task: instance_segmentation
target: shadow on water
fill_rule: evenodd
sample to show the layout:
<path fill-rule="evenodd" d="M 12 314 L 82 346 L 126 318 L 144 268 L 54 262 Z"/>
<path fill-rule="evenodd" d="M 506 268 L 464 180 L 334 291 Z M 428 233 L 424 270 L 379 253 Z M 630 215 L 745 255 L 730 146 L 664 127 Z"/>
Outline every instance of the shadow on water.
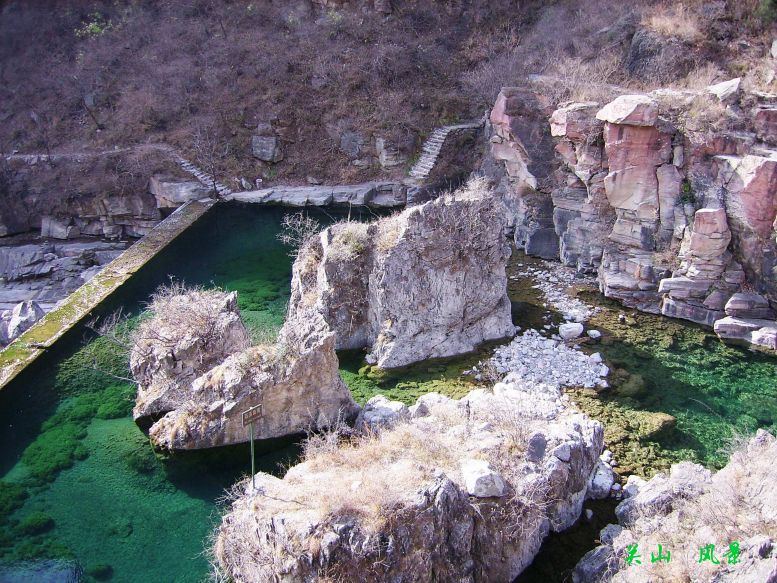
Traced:
<path fill-rule="evenodd" d="M 513 583 L 571 583 L 573 569 L 584 553 L 593 548 L 599 543 L 599 532 L 608 524 L 617 522 L 614 510 L 617 503 L 611 499 L 590 500 L 585 503 L 582 517 L 570 528 L 560 533 L 552 533 L 548 535 L 531 565 L 516 578 Z M 587 509 L 594 513 L 590 521 L 584 517 Z"/>

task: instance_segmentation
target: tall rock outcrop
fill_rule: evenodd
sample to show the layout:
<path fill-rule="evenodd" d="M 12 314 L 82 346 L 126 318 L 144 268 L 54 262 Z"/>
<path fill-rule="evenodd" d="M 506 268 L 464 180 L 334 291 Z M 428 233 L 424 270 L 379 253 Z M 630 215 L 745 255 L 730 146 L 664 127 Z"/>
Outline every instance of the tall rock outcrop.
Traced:
<path fill-rule="evenodd" d="M 562 531 L 577 520 L 602 448 L 602 425 L 573 410 L 557 389 L 525 385 L 507 378 L 490 390 L 476 390 L 457 402 L 435 393 L 422 396 L 412 408 L 375 398 L 382 425 L 340 447 L 326 436 L 308 445 L 304 462 L 290 469 L 282 480 L 263 473 L 255 475 L 256 489 L 248 483 L 246 492 L 233 502 L 218 531 L 215 552 L 224 574 L 239 583 L 281 580 L 291 583 L 329 580 L 426 582 L 439 581 L 511 581 L 529 565 L 549 530 Z"/>
<path fill-rule="evenodd" d="M 505 227 L 504 209 L 485 196 L 485 186 L 479 182 L 456 192 L 371 224 L 344 223 L 329 227 L 301 250 L 294 265 L 290 317 L 310 307 L 320 313 L 336 334 L 338 348 L 369 348 L 372 354 L 367 358 L 383 368 L 392 368 L 431 358 L 450 356 L 471 351 L 484 341 L 506 337 L 513 333 L 505 267 L 510 251 L 503 234 Z"/>
<path fill-rule="evenodd" d="M 134 415 L 136 420 L 145 419 L 152 421 L 149 434 L 155 444 L 166 449 L 199 449 L 248 441 L 247 429 L 242 425 L 242 412 L 261 405 L 261 414 L 255 423 L 255 437 L 265 439 L 321 429 L 355 416 L 358 408 L 339 375 L 333 334 L 318 313 L 304 310 L 287 320 L 275 344 L 266 346 L 249 346 L 248 336 L 239 317 L 235 293 L 196 290 L 171 295 L 154 302 L 152 317 L 138 328 L 131 357 L 131 369 L 139 385 Z"/>
<path fill-rule="evenodd" d="M 553 216 L 553 241 L 542 243 L 544 250 L 557 245 L 560 260 L 582 272 L 597 273 L 601 292 L 640 310 L 682 318 L 710 326 L 727 318 L 719 327 L 722 336 L 773 346 L 772 326 L 761 318 L 728 315 L 724 308 L 735 293 L 755 293 L 773 307 L 777 299 L 777 157 L 766 125 L 757 123 L 759 113 L 773 105 L 768 95 L 732 92 L 717 106 L 704 95 L 660 89 L 648 95 L 623 95 L 603 106 L 592 102 L 562 104 L 548 116 L 548 127 L 555 141 L 555 160 L 548 171 L 549 154 L 540 146 L 528 148 L 534 136 L 539 145 L 545 141 L 535 122 L 548 108 L 527 97 L 528 90 L 503 89 L 492 111 L 491 155 L 483 163 L 482 172 L 503 184 L 506 175 L 513 186 L 508 197 L 500 190 L 515 223 L 516 243 L 532 255 L 549 256 L 529 239 L 549 237 L 547 218 Z M 714 114 L 711 108 L 719 107 L 722 119 L 699 130 L 692 123 L 696 117 Z M 531 168 L 541 168 L 545 181 L 537 180 Z"/>

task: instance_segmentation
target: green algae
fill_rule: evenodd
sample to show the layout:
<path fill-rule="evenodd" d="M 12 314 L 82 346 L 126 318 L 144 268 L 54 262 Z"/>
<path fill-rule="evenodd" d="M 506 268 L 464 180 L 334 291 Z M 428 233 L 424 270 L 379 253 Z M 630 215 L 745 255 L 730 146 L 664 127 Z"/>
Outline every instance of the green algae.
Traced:
<path fill-rule="evenodd" d="M 622 474 L 634 473 L 648 477 L 678 461 L 692 460 L 717 469 L 727 461 L 730 444 L 739 436 L 763 428 L 777 430 L 777 358 L 724 343 L 710 330 L 691 323 L 627 309 L 590 288 L 579 286 L 569 292 L 600 309 L 585 326 L 603 332 L 601 342 L 583 342 L 585 352 L 600 352 L 610 369 L 610 390 L 599 392 L 583 389 L 567 390 L 579 408 L 605 424 L 605 441 L 620 464 L 615 470 Z M 528 318 L 515 323 L 525 327 L 528 321 L 535 329 L 545 313 L 550 313 L 558 323 L 559 315 L 543 306 L 544 299 L 529 278 L 521 277 L 510 282 L 511 301 L 521 305 Z M 517 252 L 511 261 L 508 273 L 513 276 L 520 271 L 518 264 L 540 266 L 539 261 Z M 626 315 L 625 322 L 620 321 L 619 314 Z"/>
<path fill-rule="evenodd" d="M 437 392 L 456 399 L 460 398 L 479 385 L 471 377 L 461 374 L 487 356 L 488 346 L 477 352 L 453 358 L 435 359 L 396 369 L 385 370 L 365 364 L 363 351 L 342 351 L 338 353 L 341 376 L 357 402 L 362 405 L 378 393 L 411 406 L 422 395 L 432 392 Z"/>

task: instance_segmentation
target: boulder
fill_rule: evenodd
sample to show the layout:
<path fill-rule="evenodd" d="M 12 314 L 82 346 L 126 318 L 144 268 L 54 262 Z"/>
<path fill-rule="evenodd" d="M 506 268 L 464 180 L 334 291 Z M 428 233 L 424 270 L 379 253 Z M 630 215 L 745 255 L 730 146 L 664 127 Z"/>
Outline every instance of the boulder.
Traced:
<path fill-rule="evenodd" d="M 766 348 L 777 349 L 777 322 L 773 320 L 755 319 L 748 319 L 728 316 L 718 319 L 714 324 L 714 331 L 720 338 L 728 340 L 736 340 L 741 341 Z"/>
<path fill-rule="evenodd" d="M 393 368 L 424 360 L 469 352 L 484 341 L 510 336 L 514 332 L 506 289 L 507 278 L 505 268 L 510 251 L 504 237 L 504 211 L 487 198 L 485 186 L 479 184 L 406 210 L 400 214 L 368 225 L 352 223 L 338 224 L 324 231 L 301 250 L 294 264 L 290 314 L 311 305 L 321 314 L 336 334 L 338 349 L 368 348 L 380 368 Z"/>
<path fill-rule="evenodd" d="M 609 464 L 599 461 L 596 466 L 595 470 L 591 477 L 591 481 L 587 493 L 587 498 L 594 499 L 600 499 L 607 498 L 610 494 L 611 488 L 618 478 Z"/>
<path fill-rule="evenodd" d="M 275 136 L 264 136 L 254 135 L 252 138 L 251 147 L 253 156 L 258 159 L 265 162 L 274 163 L 281 161 L 283 158 L 283 154 L 281 150 L 279 139 Z"/>
<path fill-rule="evenodd" d="M 78 226 L 71 224 L 71 219 L 61 219 L 49 216 L 44 216 L 41 220 L 41 237 L 45 238 L 64 239 L 74 238 L 80 236 L 80 230 Z"/>
<path fill-rule="evenodd" d="M 384 427 L 390 426 L 394 423 L 409 418 L 410 412 L 406 404 L 396 401 L 391 401 L 382 395 L 378 395 L 369 399 L 360 412 L 356 422 L 356 427 L 362 430 L 368 429 L 374 431 Z"/>
<path fill-rule="evenodd" d="M 575 339 L 579 337 L 583 334 L 584 328 L 582 324 L 578 323 L 566 323 L 560 325 L 559 330 L 559 334 L 563 340 L 568 340 Z"/>
<path fill-rule="evenodd" d="M 551 419 L 534 416 L 531 404 L 537 397 L 537 388 L 508 383 L 498 391 L 474 390 L 462 400 L 434 398 L 425 403 L 426 414 L 381 429 L 377 439 L 372 434 L 352 436 L 349 442 L 307 456 L 304 462 L 291 468 L 281 480 L 260 472 L 255 478 L 257 487 L 237 498 L 222 519 L 214 549 L 221 568 L 235 581 L 312 581 L 324 579 L 379 581 L 452 581 L 456 580 L 512 581 L 529 565 L 551 528 L 561 532 L 580 517 L 586 489 L 602 446 L 602 425 L 565 408 Z M 571 452 L 567 463 L 553 456 L 533 464 L 521 460 L 527 437 L 536 428 L 548 431 L 551 449 L 568 442 Z M 549 390 L 548 399 L 560 398 L 560 391 Z"/>
<path fill-rule="evenodd" d="M 183 293 L 163 293 L 151 306 L 152 317 L 140 324 L 134 336 L 130 357 L 130 368 L 138 389 L 133 415 L 136 421 L 146 418 L 159 416 L 179 408 L 191 398 L 192 383 L 200 376 L 221 363 L 229 356 L 247 348 L 249 344 L 248 333 L 240 318 L 236 292 L 227 293 L 214 290 L 195 290 Z"/>
<path fill-rule="evenodd" d="M 3 315 L 0 333 L 0 343 L 7 344 L 20 336 L 35 323 L 46 314 L 36 301 L 25 301 L 16 305 L 7 316 Z"/>
<path fill-rule="evenodd" d="M 744 293 L 740 292 L 731 296 L 725 305 L 725 311 L 726 315 L 736 318 L 751 319 L 775 319 L 775 313 L 770 306 L 768 300 L 759 294 L 753 293 Z"/>
<path fill-rule="evenodd" d="M 739 98 L 740 90 L 741 78 L 737 78 L 708 86 L 706 91 L 717 97 L 720 102 L 728 104 L 736 102 Z"/>
<path fill-rule="evenodd" d="M 174 177 L 163 175 L 153 175 L 149 181 L 149 192 L 153 194 L 158 208 L 163 209 L 169 209 L 176 208 L 187 202 L 209 196 L 210 191 L 199 182 L 190 180 L 182 180 Z"/>
<path fill-rule="evenodd" d="M 150 427 L 149 436 L 158 447 L 170 450 L 207 448 L 249 441 L 249 434 L 241 418 L 246 410 L 259 408 L 259 416 L 254 422 L 254 437 L 258 439 L 274 438 L 321 430 L 353 420 L 359 409 L 339 375 L 338 362 L 334 349 L 334 336 L 319 314 L 311 311 L 287 319 L 274 346 L 255 346 L 233 354 L 193 381 L 185 392 L 187 398 Z"/>
<path fill-rule="evenodd" d="M 650 97 L 645 95 L 623 95 L 606 105 L 596 113 L 596 118 L 612 124 L 638 126 L 654 126 L 658 118 L 658 103 Z"/>
<path fill-rule="evenodd" d="M 506 485 L 501 475 L 493 470 L 489 465 L 488 461 L 479 459 L 466 459 L 461 462 L 461 469 L 462 477 L 465 489 L 469 495 L 479 498 L 483 498 L 500 497 L 504 495 L 506 490 Z"/>

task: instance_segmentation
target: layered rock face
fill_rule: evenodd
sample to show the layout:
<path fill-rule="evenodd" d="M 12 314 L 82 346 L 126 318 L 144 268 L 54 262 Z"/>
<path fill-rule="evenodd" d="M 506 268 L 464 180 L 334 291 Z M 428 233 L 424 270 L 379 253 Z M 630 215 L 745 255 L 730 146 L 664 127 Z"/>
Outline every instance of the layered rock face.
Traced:
<path fill-rule="evenodd" d="M 66 242 L 47 241 L 42 243 L 30 243 L 0 246 L 0 276 L 3 280 L 0 290 L 0 309 L 11 309 L 20 302 L 34 301 L 47 312 L 59 301 L 63 299 L 82 285 L 107 264 L 114 259 L 127 247 L 126 243 L 99 241 Z"/>
<path fill-rule="evenodd" d="M 332 580 L 341 577 L 350 581 L 510 581 L 529 565 L 549 530 L 564 530 L 578 518 L 602 446 L 603 432 L 601 424 L 573 411 L 557 389 L 525 385 L 507 378 L 490 390 L 476 390 L 457 402 L 435 393 L 422 396 L 412 408 L 375 397 L 363 411 L 362 418 L 370 418 L 371 434 L 353 438 L 349 446 L 337 446 L 333 439 L 322 438 L 308 447 L 305 461 L 289 470 L 283 479 L 257 473 L 256 485 L 235 501 L 220 526 L 215 550 L 222 570 L 235 582 Z"/>
<path fill-rule="evenodd" d="M 720 100 L 730 126 L 739 131 L 716 130 L 704 135 L 683 131 L 679 122 L 698 97 L 665 90 L 646 95 L 624 95 L 607 104 L 565 103 L 549 115 L 549 132 L 555 139 L 556 169 L 545 182 L 534 180 L 527 169 L 542 165 L 531 157 L 548 155 L 535 147 L 531 153 L 520 133 L 537 128 L 536 117 L 547 111 L 526 97 L 526 91 L 504 89 L 492 112 L 491 158 L 482 169 L 494 179 L 505 180 L 493 167 L 502 162 L 506 174 L 514 179 L 506 198 L 511 199 L 517 244 L 533 255 L 552 256 L 553 242 L 534 245 L 532 237 L 549 238 L 547 218 L 551 212 L 559 260 L 584 272 L 596 272 L 602 292 L 640 310 L 686 319 L 711 326 L 720 321 L 721 336 L 752 341 L 754 329 L 759 344 L 774 348 L 769 322 L 732 322 L 725 306 L 735 293 L 755 293 L 767 303 L 777 301 L 777 230 L 777 151 L 771 149 L 767 124 L 756 123 L 770 103 L 768 96 L 748 96 L 757 102 L 751 118 L 740 107 L 738 85 L 732 82 L 709 88 L 709 93 Z M 542 207 L 542 222 L 522 209 Z M 770 308 L 764 317 L 739 316 L 739 320 L 773 318 Z M 533 108 L 534 116 L 507 114 Z"/>
<path fill-rule="evenodd" d="M 777 451 L 777 440 L 764 430 L 760 430 L 748 443 L 734 454 L 727 465 L 715 474 L 696 464 L 685 462 L 672 466 L 670 474 L 659 474 L 646 483 L 632 481 L 624 490 L 627 497 L 615 510 L 620 524 L 605 526 L 600 535 L 602 545 L 586 554 L 575 568 L 573 579 L 576 583 L 595 581 L 634 582 L 689 580 L 696 581 L 772 581 L 777 575 L 777 501 L 769 487 L 777 477 L 774 462 Z M 672 555 L 669 562 L 650 562 L 649 553 L 655 553 L 659 544 Z M 624 560 L 631 545 L 635 545 L 642 564 L 628 565 Z M 703 547 L 712 553 L 709 560 L 700 561 Z M 731 559 L 732 542 L 740 552 Z"/>
<path fill-rule="evenodd" d="M 334 331 L 338 348 L 370 348 L 368 360 L 384 368 L 398 367 L 423 360 L 468 352 L 484 341 L 505 337 L 513 334 L 505 268 L 510 250 L 503 236 L 505 226 L 504 209 L 483 196 L 484 185 L 478 183 L 455 193 L 407 210 L 396 216 L 382 219 L 369 225 L 346 223 L 333 226 L 303 248 L 294 264 L 290 315 L 311 307 L 321 314 Z"/>
<path fill-rule="evenodd" d="M 242 412 L 260 406 L 261 414 L 255 422 L 254 435 L 260 439 L 284 436 L 323 428 L 354 417 L 358 408 L 339 375 L 333 334 L 318 313 L 307 311 L 287 320 L 275 345 L 249 347 L 248 336 L 239 316 L 235 293 L 193 291 L 171 297 L 166 314 L 158 314 L 139 328 L 131 358 L 131 369 L 139 385 L 134 416 L 138 419 L 150 417 L 153 421 L 148 433 L 155 444 L 166 449 L 199 449 L 248 441 L 248 429 L 242 425 Z"/>

